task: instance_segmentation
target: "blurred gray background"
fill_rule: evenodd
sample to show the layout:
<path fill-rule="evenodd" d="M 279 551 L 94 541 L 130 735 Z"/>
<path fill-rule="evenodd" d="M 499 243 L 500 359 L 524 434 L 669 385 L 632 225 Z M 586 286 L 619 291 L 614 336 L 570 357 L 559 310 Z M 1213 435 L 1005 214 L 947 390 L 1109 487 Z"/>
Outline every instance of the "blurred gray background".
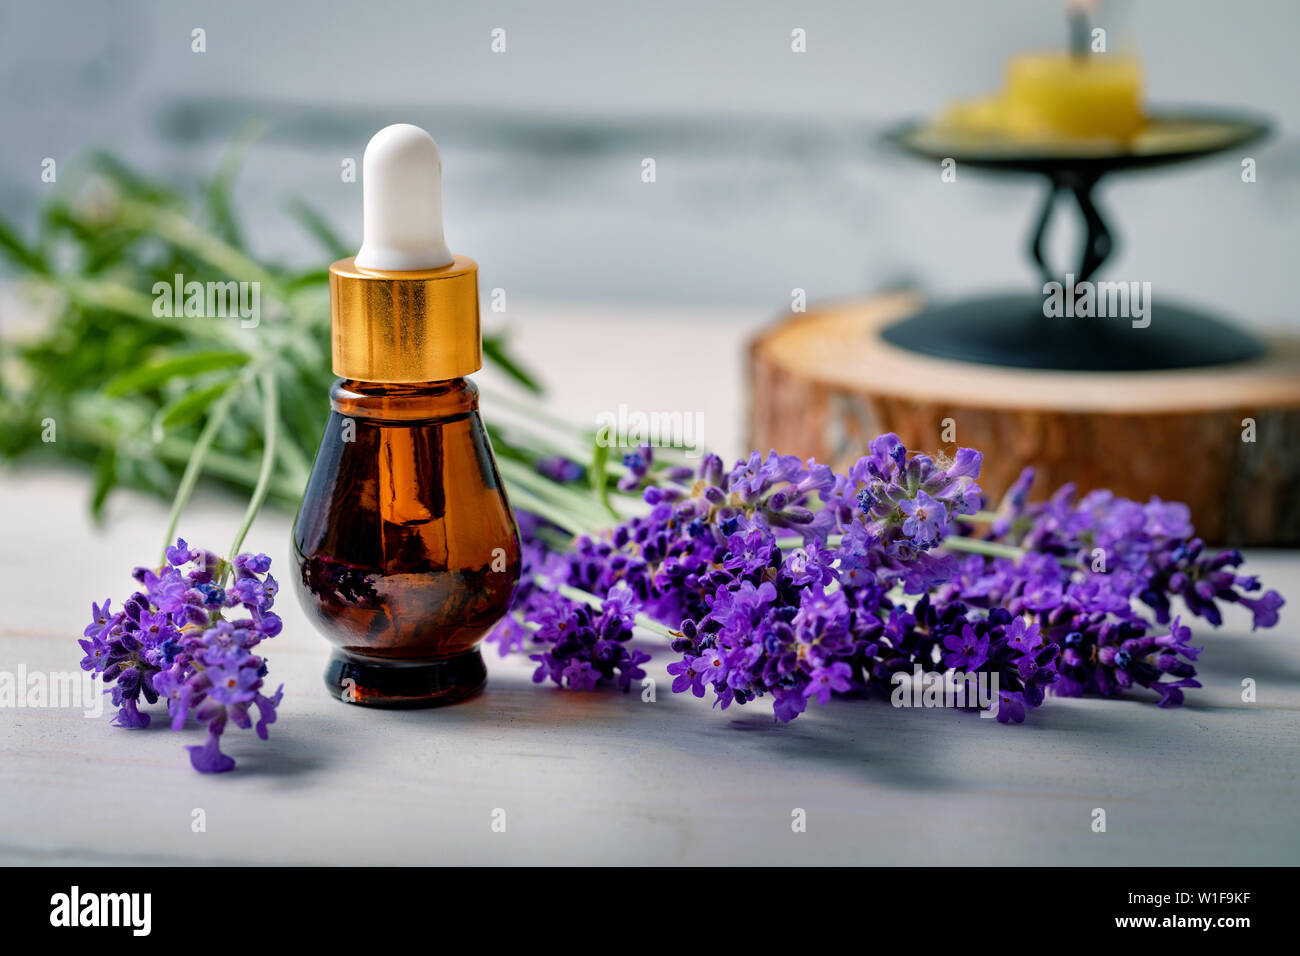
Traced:
<path fill-rule="evenodd" d="M 360 157 L 370 133 L 389 122 L 410 121 L 428 127 L 444 150 L 448 242 L 481 262 L 483 288 L 503 287 L 517 299 L 788 308 L 791 288 L 804 287 L 812 301 L 909 283 L 939 294 L 1035 283 L 1022 246 L 1039 197 L 1039 183 L 960 172 L 957 184 L 943 185 L 935 167 L 884 150 L 876 139 L 887 125 L 998 86 L 1003 60 L 1020 50 L 1063 46 L 1066 32 L 1061 5 L 1049 0 L 793 3 L 714 2 L 560 3 L 78 2 L 40 0 L 0 8 L 0 79 L 5 93 L 0 141 L 0 210 L 29 228 L 42 195 L 40 160 L 55 156 L 63 180 L 88 148 L 110 148 L 146 171 L 194 181 L 211 173 L 223 149 L 250 118 L 264 117 L 270 125 L 251 150 L 239 184 L 245 227 L 257 252 L 311 262 L 321 254 L 282 210 L 289 194 L 312 202 L 348 239 L 359 240 L 360 185 L 340 182 L 340 161 Z M 1300 5 L 1290 0 L 1135 0 L 1101 7 L 1112 45 L 1137 51 L 1146 65 L 1149 103 L 1244 106 L 1275 119 L 1274 139 L 1249 151 L 1259 161 L 1258 183 L 1241 184 L 1237 156 L 1110 180 L 1101 195 L 1122 242 L 1107 275 L 1143 281 L 1259 325 L 1295 322 L 1291 280 L 1300 229 L 1299 58 Z M 1057 256 L 1075 256 L 1073 227 L 1062 224 L 1053 237 Z M 658 182 L 641 183 L 641 158 L 656 158 Z M 790 31 L 807 30 L 808 53 L 791 53 Z M 507 53 L 490 52 L 491 30 L 506 30 Z M 206 29 L 207 53 L 190 50 L 194 27 Z"/>

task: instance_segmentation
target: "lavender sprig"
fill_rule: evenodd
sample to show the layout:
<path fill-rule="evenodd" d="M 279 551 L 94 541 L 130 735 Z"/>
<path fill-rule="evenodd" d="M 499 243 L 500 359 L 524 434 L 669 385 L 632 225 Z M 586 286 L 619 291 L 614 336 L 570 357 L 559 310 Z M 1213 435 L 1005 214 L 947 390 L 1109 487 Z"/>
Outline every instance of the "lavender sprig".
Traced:
<path fill-rule="evenodd" d="M 896 674 L 915 669 L 998 675 L 998 721 L 1019 722 L 1053 692 L 1115 696 L 1136 686 L 1154 690 L 1161 707 L 1182 703 L 1184 689 L 1197 686 L 1190 628 L 1170 614 L 1170 597 L 1179 595 L 1190 614 L 1220 624 L 1218 602 L 1238 602 L 1252 610 L 1256 627 L 1273 626 L 1283 599 L 1273 591 L 1254 597 L 1259 580 L 1235 574 L 1239 552 L 1205 553 L 1181 505 L 1154 500 L 1143 505 L 1099 491 L 1077 501 L 1068 486 L 1045 503 L 1027 504 L 1033 473 L 1022 475 L 993 516 L 981 511 L 980 452 L 962 448 L 951 461 L 908 453 L 896 435 L 886 434 L 871 443 L 869 453 L 842 474 L 811 460 L 756 452 L 730 469 L 708 455 L 694 474 L 654 469 L 653 449 L 643 446 L 627 458 L 626 490 L 639 490 L 649 510 L 605 531 L 577 535 L 569 548 L 556 548 L 559 528 L 535 516 L 525 521 L 526 577 L 511 620 L 491 636 L 505 653 L 541 643 L 539 674 L 567 688 L 590 690 L 619 669 L 586 669 L 591 641 L 567 639 L 571 629 L 591 633 L 591 605 L 617 593 L 620 621 L 637 610 L 659 624 L 678 658 L 668 665 L 675 693 L 711 694 L 721 709 L 770 695 L 778 721 L 794 719 L 812 698 L 824 704 L 835 694 L 888 695 Z M 1152 608 L 1154 621 L 1133 609 L 1137 600 Z"/>
<path fill-rule="evenodd" d="M 282 697 L 283 685 L 270 697 L 262 692 L 267 671 L 266 658 L 252 652 L 263 640 L 278 635 L 283 624 L 271 609 L 278 589 L 267 555 L 239 554 L 233 563 L 234 579 L 229 587 L 223 586 L 230 568 L 212 552 L 190 547 L 182 538 L 175 545 L 166 549 L 164 563 L 158 568 L 136 568 L 134 576 L 144 589 L 131 594 L 120 611 L 112 612 L 109 600 L 92 606 L 92 619 L 79 642 L 85 653 L 81 668 L 99 674 L 105 683 L 112 683 L 112 701 L 119 709 L 112 722 L 127 729 L 147 728 L 152 718 L 139 708 L 141 699 L 150 704 L 165 698 L 174 730 L 182 730 L 190 716 L 208 729 L 206 744 L 187 747 L 193 768 L 206 774 L 234 770 L 235 760 L 220 750 L 220 739 L 229 722 L 244 729 L 252 727 L 264 741 Z"/>

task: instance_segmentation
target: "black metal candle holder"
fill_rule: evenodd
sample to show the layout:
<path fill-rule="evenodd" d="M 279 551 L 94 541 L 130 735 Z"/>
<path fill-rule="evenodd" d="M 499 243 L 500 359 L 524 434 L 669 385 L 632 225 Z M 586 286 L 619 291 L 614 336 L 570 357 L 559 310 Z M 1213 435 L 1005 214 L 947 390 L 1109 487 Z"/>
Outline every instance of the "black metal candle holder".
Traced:
<path fill-rule="evenodd" d="M 1046 317 L 1043 293 L 1007 293 L 933 305 L 883 330 L 882 336 L 892 344 L 924 354 L 981 364 L 1063 370 L 1150 370 L 1217 365 L 1248 360 L 1263 355 L 1264 345 L 1252 336 L 1195 308 L 1169 303 L 1161 294 L 1150 312 L 1151 323 L 1138 329 L 1128 319 L 1113 317 Z M 1085 239 L 1074 284 L 1090 281 L 1115 248 L 1114 238 L 1092 196 L 1104 175 L 1187 162 L 1246 146 L 1268 134 L 1269 123 L 1252 117 L 1191 111 L 1151 115 L 1143 132 L 1132 144 L 1065 144 L 1059 148 L 990 135 L 948 130 L 926 123 L 909 123 L 886 133 L 885 141 L 915 156 L 1003 174 L 1036 174 L 1047 178 L 1049 189 L 1030 238 L 1029 250 L 1045 282 L 1066 280 L 1048 264 L 1043 244 L 1047 229 L 1063 195 L 1073 197 L 1085 223 Z"/>

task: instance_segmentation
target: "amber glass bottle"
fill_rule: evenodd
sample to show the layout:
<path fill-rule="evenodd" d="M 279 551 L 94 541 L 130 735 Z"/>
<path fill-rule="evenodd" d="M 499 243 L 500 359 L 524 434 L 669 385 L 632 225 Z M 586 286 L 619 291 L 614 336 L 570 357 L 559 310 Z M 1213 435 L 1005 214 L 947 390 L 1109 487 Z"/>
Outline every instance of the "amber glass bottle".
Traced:
<path fill-rule="evenodd" d="M 458 256 L 453 264 L 440 269 L 398 273 L 359 269 L 351 258 L 331 266 L 334 372 L 342 376 L 330 392 L 332 411 L 294 528 L 293 543 L 299 571 L 294 583 L 304 608 L 335 647 L 325 678 L 331 693 L 350 702 L 374 706 L 430 706 L 462 700 L 481 689 L 487 676 L 477 644 L 507 610 L 521 569 L 518 533 L 479 414 L 477 389 L 464 376 L 481 366 L 475 263 Z"/>

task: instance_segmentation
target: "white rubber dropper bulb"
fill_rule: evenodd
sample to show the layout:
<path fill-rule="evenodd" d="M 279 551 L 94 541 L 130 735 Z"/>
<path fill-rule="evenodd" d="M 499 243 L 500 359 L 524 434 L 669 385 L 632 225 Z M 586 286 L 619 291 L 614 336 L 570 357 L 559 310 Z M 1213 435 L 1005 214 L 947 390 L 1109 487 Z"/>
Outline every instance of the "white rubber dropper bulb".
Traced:
<path fill-rule="evenodd" d="M 455 260 L 444 240 L 443 228 L 440 154 L 434 139 L 424 130 L 409 123 L 386 126 L 372 137 L 363 155 L 363 243 L 355 259 L 357 267 L 385 271 L 408 271 L 434 269 L 449 265 Z"/>

